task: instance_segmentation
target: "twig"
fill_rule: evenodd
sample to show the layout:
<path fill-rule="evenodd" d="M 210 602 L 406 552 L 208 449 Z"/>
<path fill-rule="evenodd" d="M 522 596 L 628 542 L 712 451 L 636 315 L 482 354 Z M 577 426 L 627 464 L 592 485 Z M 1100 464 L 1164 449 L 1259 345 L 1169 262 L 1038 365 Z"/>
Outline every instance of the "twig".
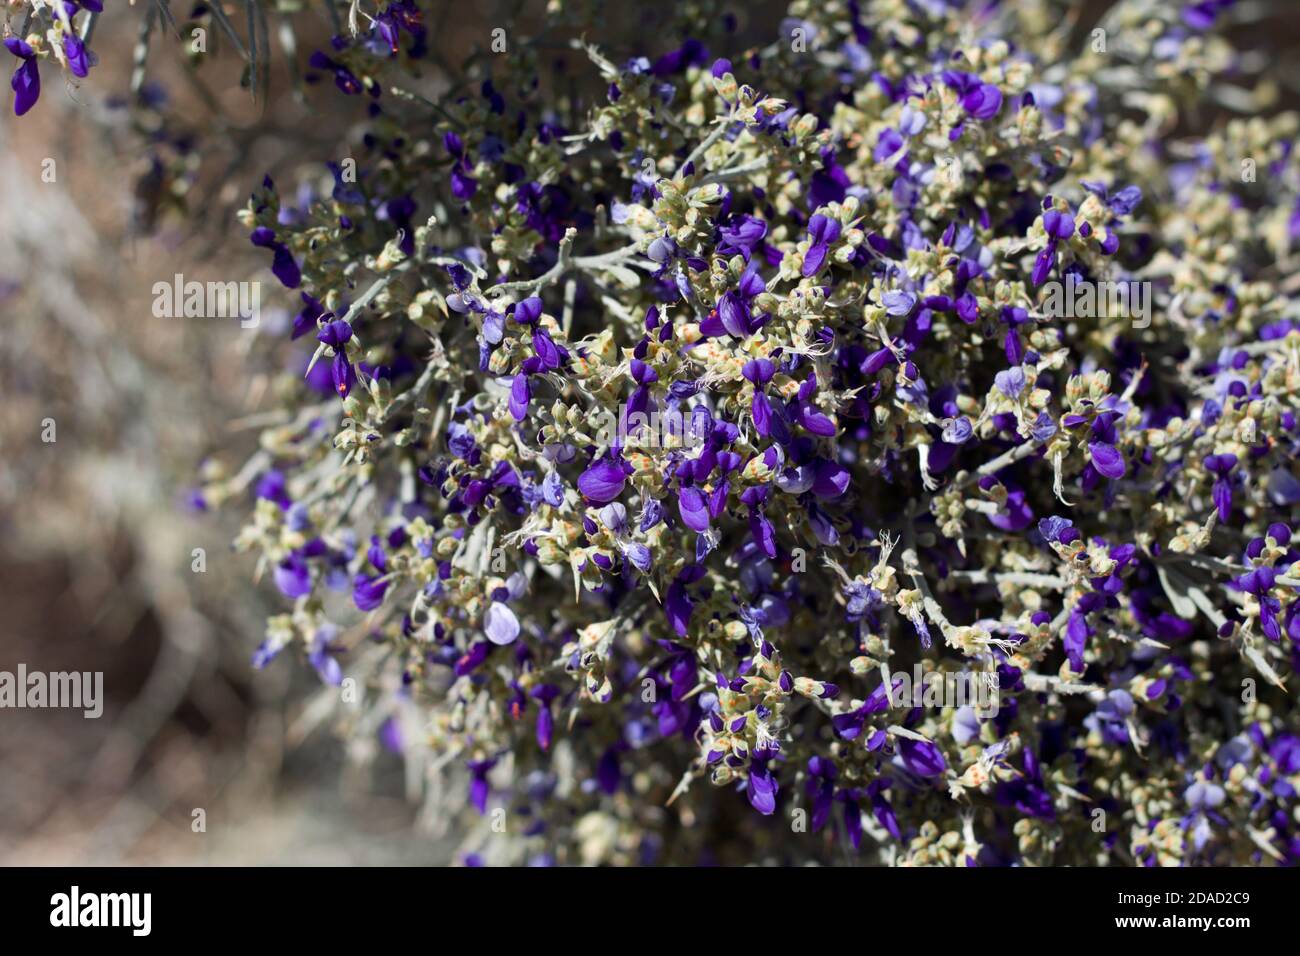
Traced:
<path fill-rule="evenodd" d="M 770 161 L 765 157 L 735 166 L 710 173 L 701 180 L 700 185 L 706 185 L 718 183 L 744 178 L 753 173 L 761 171 L 768 167 Z"/>
<path fill-rule="evenodd" d="M 954 570 L 949 572 L 948 577 L 961 579 L 973 584 L 1002 583 L 1032 587 L 1043 587 L 1062 590 L 1069 586 L 1069 582 L 1058 576 L 1048 574 L 1027 572 L 999 572 Z"/>
<path fill-rule="evenodd" d="M 614 265 L 639 253 L 641 244 L 635 242 L 607 253 L 580 257 L 571 257 L 570 252 L 576 231 L 570 227 L 561 241 L 556 262 L 549 270 L 536 278 L 505 283 L 493 286 L 486 290 L 485 295 L 498 296 L 508 292 L 521 294 L 525 297 L 556 282 L 570 270 L 591 271 L 607 266 Z"/>
<path fill-rule="evenodd" d="M 724 121 L 719 122 L 715 130 L 696 146 L 679 167 L 679 172 L 690 166 L 706 152 L 712 146 L 723 137 L 733 124 L 732 116 L 728 116 Z"/>
<path fill-rule="evenodd" d="M 959 489 L 964 488 L 981 478 L 992 474 L 1031 455 L 1041 446 L 1033 440 L 1028 440 L 980 466 L 975 472 L 969 473 L 954 483 L 954 488 Z"/>

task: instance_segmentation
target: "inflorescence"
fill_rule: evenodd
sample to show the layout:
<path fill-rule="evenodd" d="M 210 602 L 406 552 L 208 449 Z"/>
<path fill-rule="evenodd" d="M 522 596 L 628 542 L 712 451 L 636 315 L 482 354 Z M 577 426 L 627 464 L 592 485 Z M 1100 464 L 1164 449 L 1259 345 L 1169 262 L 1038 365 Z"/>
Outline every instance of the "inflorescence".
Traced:
<path fill-rule="evenodd" d="M 422 2 L 384 3 L 310 59 L 326 94 L 365 103 L 365 130 L 315 193 L 289 207 L 267 179 L 240 218 L 300 308 L 286 337 L 312 343 L 281 393 L 287 411 L 243 470 L 207 469 L 197 504 L 257 502 L 237 546 L 256 554 L 287 602 L 255 656 L 259 667 L 292 648 L 329 682 L 360 681 L 369 713 L 416 713 L 401 742 L 465 773 L 466 861 L 600 862 L 879 860 L 903 865 L 1293 863 L 1300 859 L 1300 729 L 1293 700 L 1299 641 L 1300 161 L 1296 115 L 1233 117 L 1200 138 L 1180 126 L 1238 61 L 1216 28 L 1232 4 L 1123 2 L 1075 41 L 1057 3 L 795 2 L 768 46 L 733 49 L 724 5 L 685 4 L 679 16 L 696 31 L 663 55 L 614 62 L 592 29 L 577 43 L 602 93 L 575 103 L 541 80 L 549 54 L 518 36 L 461 92 L 438 103 L 406 89 L 428 50 Z M 36 99 L 39 55 L 85 65 L 87 54 L 56 24 L 50 37 L 9 38 L 20 113 Z M 1150 313 L 1095 307 L 1115 287 L 1149 294 Z"/>

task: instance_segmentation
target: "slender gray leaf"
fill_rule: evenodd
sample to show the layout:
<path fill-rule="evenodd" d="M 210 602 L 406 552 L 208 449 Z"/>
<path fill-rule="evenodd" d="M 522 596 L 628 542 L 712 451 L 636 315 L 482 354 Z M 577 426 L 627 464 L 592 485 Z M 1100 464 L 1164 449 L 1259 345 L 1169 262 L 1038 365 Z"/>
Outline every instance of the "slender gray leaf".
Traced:
<path fill-rule="evenodd" d="M 1183 619 L 1191 620 L 1197 616 L 1197 606 L 1190 596 L 1189 592 L 1192 587 L 1192 582 L 1176 570 L 1164 564 L 1157 564 L 1157 570 L 1158 576 L 1164 590 L 1176 614 Z"/>
<path fill-rule="evenodd" d="M 242 58 L 248 60 L 248 52 L 229 19 L 221 8 L 218 0 L 209 0 L 207 6 L 214 19 L 231 40 Z"/>

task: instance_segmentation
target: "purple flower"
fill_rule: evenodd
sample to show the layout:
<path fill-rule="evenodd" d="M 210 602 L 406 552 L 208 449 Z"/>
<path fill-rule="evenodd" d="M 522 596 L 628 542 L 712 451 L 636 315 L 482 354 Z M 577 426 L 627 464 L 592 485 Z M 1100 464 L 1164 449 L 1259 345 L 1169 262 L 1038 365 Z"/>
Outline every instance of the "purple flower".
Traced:
<path fill-rule="evenodd" d="M 547 473 L 541 484 L 541 497 L 544 502 L 554 507 L 560 507 L 564 500 L 564 482 L 557 471 L 553 470 Z"/>
<path fill-rule="evenodd" d="M 817 465 L 811 491 L 819 498 L 832 499 L 840 497 L 847 491 L 851 480 L 851 476 L 847 469 L 837 463 L 823 460 Z"/>
<path fill-rule="evenodd" d="M 1189 808 L 1202 812 L 1215 809 L 1224 802 L 1226 795 L 1224 789 L 1215 783 L 1197 779 L 1184 793 L 1184 799 Z"/>
<path fill-rule="evenodd" d="M 647 573 L 651 570 L 653 562 L 652 553 L 646 545 L 635 542 L 626 542 L 621 545 L 623 552 L 633 566 L 642 573 Z"/>
<path fill-rule="evenodd" d="M 337 319 L 326 324 L 319 332 L 317 337 L 320 342 L 329 346 L 337 351 L 343 348 L 353 338 L 353 329 L 347 321 L 341 319 Z"/>
<path fill-rule="evenodd" d="M 898 751 L 908 769 L 920 776 L 927 777 L 941 776 L 947 768 L 946 761 L 941 750 L 933 743 L 927 740 L 919 740 L 909 737 L 900 737 L 898 741 Z"/>
<path fill-rule="evenodd" d="M 909 292 L 898 290 L 893 290 L 883 293 L 882 302 L 887 314 L 897 317 L 909 315 L 916 303 L 916 296 Z"/>
<path fill-rule="evenodd" d="M 251 663 L 254 668 L 259 670 L 263 669 L 271 663 L 278 655 L 283 648 L 282 646 L 273 645 L 269 640 L 264 640 L 258 647 L 253 654 Z"/>
<path fill-rule="evenodd" d="M 1203 460 L 1207 470 L 1216 477 L 1212 490 L 1212 497 L 1217 509 L 1220 521 L 1228 521 L 1231 513 L 1232 499 L 1232 484 L 1230 476 L 1238 462 L 1237 456 L 1231 453 L 1209 455 Z"/>
<path fill-rule="evenodd" d="M 273 253 L 272 273 L 287 288 L 297 288 L 301 283 L 301 272 L 288 247 L 276 238 L 274 233 L 269 227 L 256 227 L 250 235 L 250 240 L 253 245 L 271 249 Z"/>
<path fill-rule="evenodd" d="M 1236 0 L 1201 0 L 1184 7 L 1182 11 L 1182 19 L 1192 29 L 1201 31 L 1208 30 L 1213 26 L 1220 10 L 1225 9 Z"/>
<path fill-rule="evenodd" d="M 1203 463 L 1207 470 L 1220 477 L 1224 477 L 1234 469 L 1238 463 L 1238 457 L 1232 453 L 1206 455 Z"/>
<path fill-rule="evenodd" d="M 1087 639 L 1093 632 L 1087 622 L 1087 615 L 1098 608 L 1104 601 L 1103 595 L 1094 592 L 1082 596 L 1071 610 L 1067 622 L 1063 646 L 1073 670 L 1081 673 L 1084 668 L 1084 654 Z"/>
<path fill-rule="evenodd" d="M 1049 441 L 1056 433 L 1058 429 L 1056 424 L 1047 412 L 1040 412 L 1031 428 L 1031 438 L 1040 443 Z"/>
<path fill-rule="evenodd" d="M 1073 522 L 1069 519 L 1057 516 L 1050 516 L 1040 520 L 1037 527 L 1039 531 L 1048 542 L 1055 543 L 1067 543 L 1078 537 L 1078 532 L 1073 530 Z M 1074 534 L 1066 534 L 1072 530 Z"/>
<path fill-rule="evenodd" d="M 273 501 L 283 509 L 287 509 L 292 502 L 287 492 L 285 476 L 282 472 L 276 469 L 270 469 L 260 477 L 254 489 L 254 493 L 257 498 Z"/>
<path fill-rule="evenodd" d="M 768 359 L 753 359 L 746 362 L 742 367 L 742 376 L 756 385 L 763 385 L 770 381 L 774 375 L 776 367 L 774 363 Z"/>
<path fill-rule="evenodd" d="M 353 599 L 356 606 L 359 610 L 367 612 L 378 608 L 383 602 L 385 594 L 390 582 L 381 576 L 358 575 L 355 579 L 353 586 Z"/>
<path fill-rule="evenodd" d="M 704 569 L 698 565 L 690 565 L 677 575 L 665 596 L 664 605 L 666 617 L 678 636 L 685 637 L 689 632 L 689 623 L 695 607 L 687 592 L 686 587 L 704 575 Z"/>
<path fill-rule="evenodd" d="M 1017 367 L 1001 371 L 995 377 L 995 385 L 1007 398 L 1014 399 L 1019 397 L 1026 385 L 1026 376 L 1022 367 Z"/>
<path fill-rule="evenodd" d="M 541 365 L 540 372 L 552 371 L 560 368 L 563 359 L 560 348 L 555 344 L 546 330 L 540 327 L 536 327 L 533 332 L 533 346 Z M 647 378 L 646 381 L 654 381 L 656 378 Z M 650 375 L 655 375 L 651 369 Z M 647 368 L 642 362 L 643 368 Z"/>
<path fill-rule="evenodd" d="M 882 162 L 898 153 L 905 146 L 905 139 L 898 131 L 892 128 L 886 128 L 881 134 L 873 151 L 873 159 L 877 162 Z"/>
<path fill-rule="evenodd" d="M 468 761 L 467 767 L 471 775 L 469 794 L 470 802 L 478 811 L 482 815 L 486 814 L 488 797 L 490 793 L 490 785 L 486 776 L 497 763 L 495 759 L 476 761 Z"/>
<path fill-rule="evenodd" d="M 356 375 L 353 367 L 343 352 L 339 352 L 334 356 L 331 366 L 331 374 L 334 391 L 342 398 L 347 398 L 356 381 Z"/>
<path fill-rule="evenodd" d="M 895 675 L 888 686 L 883 682 L 874 689 L 857 709 L 832 717 L 832 727 L 836 735 L 847 740 L 854 740 L 862 733 L 867 717 L 887 711 L 891 705 L 891 696 L 896 700 L 903 686 L 903 677 Z"/>
<path fill-rule="evenodd" d="M 926 126 L 928 121 L 926 115 L 918 109 L 915 109 L 908 103 L 902 109 L 899 120 L 899 130 L 904 136 L 911 137 L 920 133 Z"/>
<path fill-rule="evenodd" d="M 1093 466 L 1099 473 L 1108 478 L 1115 479 L 1122 478 L 1126 472 L 1126 467 L 1123 455 L 1113 445 L 1103 442 L 1090 442 L 1089 447 L 1090 458 Z"/>
<path fill-rule="evenodd" d="M 1021 531 L 1034 521 L 1034 514 L 1028 502 L 1024 490 L 1016 488 L 1008 492 L 1004 510 L 989 516 L 990 523 L 1003 531 Z"/>
<path fill-rule="evenodd" d="M 337 651 L 329 644 L 334 632 L 332 627 L 326 627 L 318 631 L 314 638 L 312 648 L 308 656 L 310 662 L 324 683 L 333 686 L 341 685 L 343 677 L 341 667 L 334 656 Z"/>
<path fill-rule="evenodd" d="M 973 423 L 965 416 L 958 416 L 945 424 L 942 434 L 943 441 L 949 444 L 958 445 L 963 444 L 973 436 Z"/>
<path fill-rule="evenodd" d="M 520 633 L 520 624 L 514 612 L 505 604 L 494 600 L 489 606 L 484 618 L 484 630 L 489 640 L 495 645 L 507 645 L 513 643 L 518 637 Z"/>
<path fill-rule="evenodd" d="M 464 676 L 471 673 L 486 660 L 492 646 L 488 641 L 476 641 L 469 648 L 466 653 L 456 660 L 453 670 L 457 677 Z"/>
<path fill-rule="evenodd" d="M 1129 216 L 1142 200 L 1142 190 L 1136 186 L 1129 186 L 1122 189 L 1109 199 L 1108 205 L 1117 217 Z"/>
<path fill-rule="evenodd" d="M 1072 216 L 1055 209 L 1050 209 L 1043 214 L 1043 224 L 1049 238 L 1055 240 L 1065 240 L 1070 238 L 1075 230 L 1075 222 Z"/>
<path fill-rule="evenodd" d="M 1034 285 L 1038 286 L 1045 282 L 1056 262 L 1056 246 L 1055 241 L 1049 241 L 1048 245 L 1037 255 L 1031 278 Z"/>
<path fill-rule="evenodd" d="M 473 197 L 477 190 L 477 182 L 468 172 L 468 165 L 459 162 L 452 170 L 450 174 L 450 189 L 454 198 L 462 202 L 466 201 Z"/>
<path fill-rule="evenodd" d="M 281 593 L 287 597 L 295 599 L 310 593 L 312 589 L 310 569 L 307 563 L 300 555 L 292 554 L 277 565 L 274 572 L 274 580 Z"/>
<path fill-rule="evenodd" d="M 982 83 L 965 94 L 962 99 L 962 106 L 974 119 L 983 120 L 991 119 L 1001 111 L 1003 99 L 1000 89 L 992 84 Z"/>
<path fill-rule="evenodd" d="M 16 36 L 12 36 L 4 38 L 4 43 L 8 50 L 22 61 L 16 69 L 11 78 L 11 87 L 15 93 L 14 111 L 16 116 L 22 116 L 32 108 L 38 100 L 40 92 L 40 81 L 37 58 L 31 46 Z"/>
<path fill-rule="evenodd" d="M 679 512 L 684 524 L 696 532 L 705 532 L 710 526 L 710 515 L 703 494 L 696 488 L 692 486 L 681 489 L 679 496 Z"/>
<path fill-rule="evenodd" d="M 746 302 L 733 291 L 728 291 L 721 296 L 717 305 L 718 316 L 725 330 L 730 334 L 740 339 L 744 339 L 750 334 L 749 321 L 749 310 Z"/>
<path fill-rule="evenodd" d="M 535 326 L 539 320 L 543 311 L 543 301 L 538 297 L 531 297 L 520 302 L 516 305 L 512 316 L 515 322 L 526 325 Z"/>
<path fill-rule="evenodd" d="M 512 383 L 508 405 L 512 417 L 517 421 L 522 421 L 526 418 L 531 395 L 531 388 L 528 374 L 521 371 L 515 375 Z"/>
<path fill-rule="evenodd" d="M 363 90 L 362 84 L 348 68 L 327 56 L 322 51 L 314 51 L 309 60 L 309 65 L 316 69 L 333 71 L 336 85 L 345 95 L 357 95 Z"/>
<path fill-rule="evenodd" d="M 578 489 L 586 499 L 597 504 L 606 504 L 618 498 L 624 488 L 627 476 L 620 462 L 604 457 L 590 466 L 579 478 L 577 483 Z"/>
<path fill-rule="evenodd" d="M 717 246 L 718 253 L 727 257 L 738 253 L 748 262 L 754 249 L 766 236 L 768 229 L 767 223 L 753 216 L 743 215 L 731 224 L 722 226 L 719 230 L 720 240 Z"/>
<path fill-rule="evenodd" d="M 760 813 L 764 815 L 772 815 L 776 808 L 776 795 L 778 791 L 777 781 L 765 765 L 755 763 L 749 771 L 748 784 L 748 794 L 751 805 Z"/>
<path fill-rule="evenodd" d="M 805 256 L 802 271 L 803 276 L 808 277 L 818 273 L 825 261 L 831 244 L 839 238 L 842 228 L 840 222 L 818 213 L 810 218 L 808 230 L 812 242 Z"/>
<path fill-rule="evenodd" d="M 1261 566 L 1235 579 L 1233 583 L 1239 588 L 1257 597 L 1262 597 L 1268 594 L 1275 582 L 1276 573 L 1271 567 Z"/>
<path fill-rule="evenodd" d="M 959 708 L 954 717 L 952 732 L 953 738 L 959 745 L 964 746 L 973 740 L 978 739 L 980 732 L 980 719 L 974 708 L 970 706 L 964 706 Z"/>
<path fill-rule="evenodd" d="M 76 76 L 82 78 L 87 77 L 90 68 L 96 63 L 94 55 L 88 51 L 83 41 L 76 34 L 65 34 L 63 41 L 64 51 L 70 71 Z"/>

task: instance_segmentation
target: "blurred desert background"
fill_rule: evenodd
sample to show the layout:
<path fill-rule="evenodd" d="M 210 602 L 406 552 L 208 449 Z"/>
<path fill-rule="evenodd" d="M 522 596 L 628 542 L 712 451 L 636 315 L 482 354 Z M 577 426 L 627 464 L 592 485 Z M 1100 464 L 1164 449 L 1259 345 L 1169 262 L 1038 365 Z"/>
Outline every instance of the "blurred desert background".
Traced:
<path fill-rule="evenodd" d="M 0 670 L 103 671 L 105 706 L 99 720 L 60 710 L 0 710 L 0 864 L 445 863 L 437 838 L 411 840 L 420 810 L 401 758 L 382 747 L 374 728 L 345 733 L 313 670 L 288 657 L 259 672 L 250 657 L 278 597 L 268 581 L 253 584 L 254 561 L 230 550 L 245 505 L 199 514 L 186 499 L 206 461 L 237 469 L 255 448 L 259 422 L 274 408 L 274 373 L 302 357 L 285 330 L 298 301 L 277 284 L 233 217 L 265 172 L 277 178 L 290 201 L 297 183 L 329 179 L 323 161 L 340 156 L 359 113 L 341 111 L 331 83 L 300 96 L 282 49 L 270 63 L 269 86 L 255 103 L 228 43 L 195 76 L 176 36 L 154 29 L 143 79 L 133 76 L 142 10 L 110 3 L 91 43 L 102 59 L 77 89 L 44 65 L 42 99 L 28 115 L 15 119 L 6 82 L 0 144 Z M 262 280 L 260 327 L 244 330 L 237 319 L 156 318 L 152 286 L 179 273 L 189 282 Z M 299 69 L 332 32 L 323 9 L 296 17 Z M 194 572 L 195 549 L 203 549 L 205 571 Z M 53 419 L 55 442 L 41 439 Z M 124 109 L 133 97 L 151 108 Z"/>

